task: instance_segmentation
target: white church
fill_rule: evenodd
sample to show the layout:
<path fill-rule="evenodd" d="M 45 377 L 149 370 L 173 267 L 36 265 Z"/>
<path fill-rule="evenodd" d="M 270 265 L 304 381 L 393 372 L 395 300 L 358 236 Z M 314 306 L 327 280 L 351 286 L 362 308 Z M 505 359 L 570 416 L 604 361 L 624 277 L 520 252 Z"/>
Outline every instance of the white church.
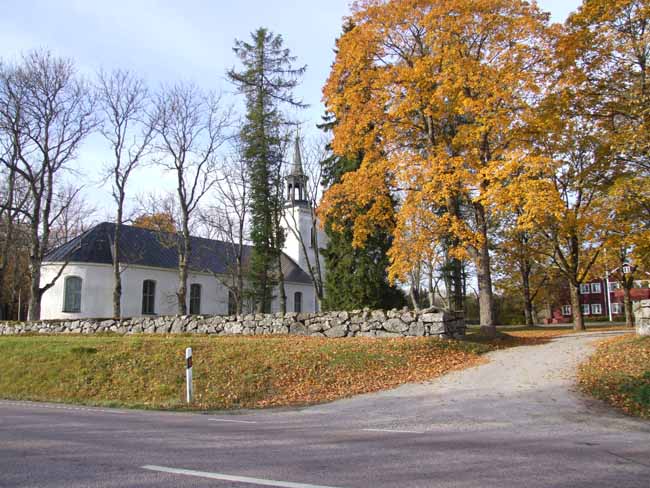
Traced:
<path fill-rule="evenodd" d="M 112 316 L 114 223 L 101 223 L 50 253 L 42 266 L 41 284 L 50 283 L 65 265 L 63 271 L 54 285 L 43 294 L 41 307 L 41 318 L 45 320 L 87 318 L 107 318 Z M 167 241 L 159 232 L 125 225 L 121 228 L 120 257 L 122 284 L 121 308 L 123 318 L 147 315 L 172 315 L 177 312 L 178 264 L 177 246 L 170 244 L 174 237 L 169 235 Z M 313 220 L 313 213 L 306 195 L 307 176 L 304 174 L 299 143 L 297 138 L 291 172 L 286 178 L 286 202 L 283 222 L 286 232 L 286 241 L 281 259 L 287 299 L 287 311 L 304 312 L 317 311 L 318 303 L 308 264 L 314 267 L 316 256 L 320 256 L 320 268 L 325 272 L 322 254 L 315 252 L 315 244 L 322 248 L 326 246 L 326 236 Z M 234 306 L 232 295 L 224 284 L 230 279 L 234 256 L 231 245 L 222 241 L 192 237 L 189 266 L 187 308 L 190 314 L 217 315 L 233 314 Z M 281 308 L 276 292 L 271 311 L 276 313 Z M 250 257 L 252 247 L 246 246 L 244 250 L 244 262 Z"/>

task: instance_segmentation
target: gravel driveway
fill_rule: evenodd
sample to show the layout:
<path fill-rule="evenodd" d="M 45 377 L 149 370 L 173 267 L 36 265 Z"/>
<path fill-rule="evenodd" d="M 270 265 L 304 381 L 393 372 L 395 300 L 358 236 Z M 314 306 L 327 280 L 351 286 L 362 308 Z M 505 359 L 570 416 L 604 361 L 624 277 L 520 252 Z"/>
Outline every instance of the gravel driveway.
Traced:
<path fill-rule="evenodd" d="M 576 367 L 592 353 L 599 342 L 622 333 L 617 332 L 594 332 L 550 338 L 549 344 L 517 347 L 491 352 L 486 355 L 486 364 L 454 372 L 427 383 L 405 385 L 393 390 L 360 396 L 304 410 L 305 415 L 329 412 L 345 413 L 357 418 L 355 411 L 373 412 L 371 418 L 366 418 L 366 422 L 384 425 L 387 420 L 392 425 L 413 428 L 424 431 L 448 429 L 452 424 L 464 429 L 484 428 L 490 426 L 527 428 L 531 424 L 535 425 L 574 421 L 581 425 L 594 420 L 600 426 L 604 420 L 621 426 L 650 427 L 649 424 L 619 415 L 597 401 L 588 399 L 575 390 Z M 403 413 L 396 419 L 395 411 Z"/>

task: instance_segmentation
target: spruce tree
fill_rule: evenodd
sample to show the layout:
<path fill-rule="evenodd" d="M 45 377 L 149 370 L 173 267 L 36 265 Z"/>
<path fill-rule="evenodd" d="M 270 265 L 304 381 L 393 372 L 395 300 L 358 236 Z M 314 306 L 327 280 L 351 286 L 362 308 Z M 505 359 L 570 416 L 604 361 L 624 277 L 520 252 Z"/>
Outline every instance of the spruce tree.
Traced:
<path fill-rule="evenodd" d="M 377 309 L 399 308 L 406 304 L 404 294 L 397 288 L 389 284 L 387 274 L 389 263 L 387 252 L 391 245 L 391 235 L 383 230 L 377 230 L 367 240 L 363 248 L 356 248 L 352 246 L 353 236 L 352 223 L 347 224 L 343 232 L 335 231 L 329 223 L 325 221 L 325 230 L 329 240 L 323 254 L 327 271 L 324 284 L 325 294 L 323 305 L 327 310 L 351 310 L 366 307 Z M 323 183 L 326 188 L 340 182 L 344 174 L 358 169 L 363 159 L 363 153 L 359 151 L 356 155 L 341 157 L 334 155 L 321 162 L 323 173 Z M 318 127 L 329 132 L 336 122 L 329 113 Z"/>
<path fill-rule="evenodd" d="M 280 254 L 284 244 L 284 234 L 278 223 L 277 215 L 283 210 L 282 191 L 277 191 L 282 183 L 281 170 L 283 154 L 282 147 L 284 130 L 289 123 L 282 111 L 283 106 L 304 107 L 304 103 L 294 98 L 293 91 L 306 67 L 293 68 L 296 59 L 283 44 L 282 37 L 262 27 L 251 34 L 251 42 L 236 40 L 233 50 L 243 64 L 241 72 L 232 68 L 228 73 L 229 78 L 246 98 L 246 119 L 241 131 L 241 139 L 251 185 L 251 225 L 250 238 L 253 244 L 253 251 L 250 259 L 248 280 L 249 286 L 248 294 L 258 312 L 269 312 L 274 295 L 274 290 L 278 284 L 281 271 L 278 266 Z"/>

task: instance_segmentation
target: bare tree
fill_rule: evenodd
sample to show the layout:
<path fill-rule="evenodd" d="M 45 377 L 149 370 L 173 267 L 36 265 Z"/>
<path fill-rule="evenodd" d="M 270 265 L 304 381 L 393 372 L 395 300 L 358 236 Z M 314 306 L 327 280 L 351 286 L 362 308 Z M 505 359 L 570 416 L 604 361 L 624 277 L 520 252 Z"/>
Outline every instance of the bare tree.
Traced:
<path fill-rule="evenodd" d="M 169 87 L 163 87 L 155 102 L 155 122 L 154 130 L 156 137 L 155 146 L 159 155 L 156 162 L 164 168 L 175 173 L 177 186 L 177 194 L 180 211 L 180 237 L 178 266 L 179 284 L 177 293 L 179 314 L 183 315 L 187 314 L 187 288 L 188 266 L 191 253 L 190 221 L 201 200 L 215 184 L 218 150 L 227 139 L 225 132 L 230 122 L 230 110 L 223 108 L 219 97 L 211 93 L 205 94 L 196 85 L 180 83 Z"/>
<path fill-rule="evenodd" d="M 8 267 L 10 250 L 13 240 L 14 228 L 17 214 L 15 202 L 16 198 L 16 174 L 14 166 L 15 157 L 12 153 L 13 149 L 11 144 L 7 144 L 0 130 L 0 140 L 4 143 L 0 147 L 2 151 L 1 159 L 7 166 L 0 167 L 0 180 L 3 184 L 0 188 L 0 238 L 2 239 L 0 243 L 0 317 L 4 318 L 3 307 L 5 300 L 4 291 L 5 277 Z"/>
<path fill-rule="evenodd" d="M 116 70 L 109 74 L 101 71 L 98 76 L 98 99 L 103 117 L 101 132 L 111 148 L 113 158 L 106 168 L 106 180 L 112 182 L 112 196 L 116 205 L 115 228 L 113 239 L 113 316 L 117 318 L 121 317 L 121 299 L 122 289 L 121 276 L 122 270 L 120 248 L 121 228 L 124 223 L 124 207 L 126 196 L 126 189 L 129 178 L 133 172 L 142 162 L 150 150 L 153 136 L 154 123 L 148 113 L 149 103 L 149 93 L 143 81 L 127 71 Z"/>
<path fill-rule="evenodd" d="M 2 130 L 7 132 L 15 147 L 16 154 L 14 172 L 28 187 L 30 206 L 20 210 L 30 227 L 30 279 L 29 320 L 36 320 L 40 318 L 41 299 L 44 292 L 53 286 L 62 273 L 64 265 L 50 282 L 41 286 L 41 264 L 49 248 L 52 227 L 63 215 L 65 208 L 61 205 L 55 206 L 55 197 L 62 173 L 70 167 L 83 140 L 95 128 L 94 103 L 87 84 L 76 75 L 73 63 L 69 60 L 54 57 L 51 53 L 44 51 L 34 51 L 24 56 L 19 64 L 12 66 L 5 66 L 0 74 L 0 112 Z"/>
<path fill-rule="evenodd" d="M 241 314 L 243 309 L 245 286 L 244 281 L 245 271 L 244 254 L 250 206 L 250 184 L 246 170 L 246 162 L 238 154 L 227 159 L 222 170 L 221 177 L 215 185 L 215 203 L 201 213 L 201 220 L 210 237 L 223 241 L 226 246 L 226 276 L 214 275 L 231 293 L 234 300 L 236 314 Z"/>
<path fill-rule="evenodd" d="M 81 192 L 82 188 L 69 184 L 64 184 L 59 190 L 55 191 L 52 205 L 54 210 L 59 216 L 52 224 L 49 244 L 50 248 L 58 247 L 80 235 L 96 224 L 96 208 L 85 199 Z"/>
<path fill-rule="evenodd" d="M 12 317 L 11 310 L 15 300 L 17 277 L 28 274 L 22 259 L 25 255 L 24 220 L 21 216 L 20 209 L 25 209 L 28 204 L 28 194 L 18 178 L 15 169 L 15 151 L 11 142 L 7 141 L 2 130 L 0 130 L 0 158 L 5 164 L 0 163 L 0 312 L 0 318 Z"/>

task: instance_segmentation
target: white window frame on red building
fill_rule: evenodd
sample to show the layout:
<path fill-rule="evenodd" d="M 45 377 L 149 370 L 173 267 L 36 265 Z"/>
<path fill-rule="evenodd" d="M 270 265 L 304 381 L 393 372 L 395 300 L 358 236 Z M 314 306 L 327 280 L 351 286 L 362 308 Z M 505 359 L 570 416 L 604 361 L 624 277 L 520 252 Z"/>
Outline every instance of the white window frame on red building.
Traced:
<path fill-rule="evenodd" d="M 591 286 L 591 293 L 594 294 L 600 294 L 602 290 L 601 284 L 598 282 L 594 283 L 591 283 L 590 288 Z"/>
<path fill-rule="evenodd" d="M 603 309 L 602 304 L 598 303 L 593 303 L 595 304 L 591 304 L 591 315 L 597 315 L 595 316 L 602 315 L 603 312 L 602 307 Z"/>
<path fill-rule="evenodd" d="M 571 306 L 572 305 L 563 305 L 562 308 L 562 315 L 565 316 L 571 316 L 572 311 Z"/>
<path fill-rule="evenodd" d="M 623 304 L 619 302 L 614 302 L 611 304 L 612 310 L 612 314 L 614 314 L 618 315 L 623 314 L 624 310 Z"/>

